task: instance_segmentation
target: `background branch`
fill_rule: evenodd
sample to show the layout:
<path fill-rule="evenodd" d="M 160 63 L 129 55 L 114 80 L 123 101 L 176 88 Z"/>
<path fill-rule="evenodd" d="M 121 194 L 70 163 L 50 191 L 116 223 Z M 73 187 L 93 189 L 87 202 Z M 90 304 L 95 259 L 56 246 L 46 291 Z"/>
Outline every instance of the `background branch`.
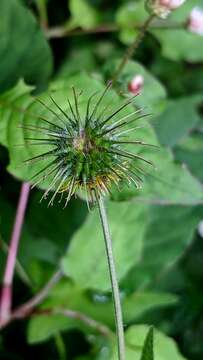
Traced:
<path fill-rule="evenodd" d="M 22 305 L 21 305 L 5 318 L 1 320 L 0 324 L 0 328 L 2 328 L 9 324 L 9 323 L 15 319 L 20 319 L 26 317 L 31 313 L 33 312 L 34 308 L 38 305 L 48 296 L 50 291 L 59 281 L 62 278 L 63 274 L 59 269 L 51 278 L 46 285 L 42 288 L 40 292 L 33 296 L 32 298 Z"/>
<path fill-rule="evenodd" d="M 30 190 L 30 185 L 26 182 L 24 182 L 21 187 L 20 195 L 14 224 L 10 242 L 8 251 L 8 255 L 4 274 L 2 288 L 0 304 L 0 322 L 4 322 L 9 318 L 12 304 L 12 286 L 18 248 L 24 219 L 26 208 Z"/>
<path fill-rule="evenodd" d="M 75 36 L 92 35 L 96 34 L 109 33 L 118 32 L 122 29 L 121 28 L 115 24 L 104 24 L 94 28 L 88 29 L 84 29 L 78 28 L 70 30 L 66 27 L 66 23 L 64 25 L 52 27 L 44 29 L 45 35 L 47 39 L 59 38 Z M 164 30 L 173 29 L 177 30 L 184 29 L 185 25 L 185 23 L 175 23 L 169 22 L 167 23 L 157 20 L 152 24 L 150 24 L 149 28 L 154 30 L 159 29 Z M 139 30 L 143 29 L 144 24 L 139 24 L 141 25 L 134 26 L 133 29 L 135 30 Z"/>

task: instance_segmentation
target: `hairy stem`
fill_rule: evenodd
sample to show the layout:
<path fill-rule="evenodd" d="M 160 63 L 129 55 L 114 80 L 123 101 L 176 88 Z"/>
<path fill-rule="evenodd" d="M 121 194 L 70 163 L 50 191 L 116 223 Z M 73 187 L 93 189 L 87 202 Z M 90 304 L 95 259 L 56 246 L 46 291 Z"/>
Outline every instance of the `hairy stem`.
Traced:
<path fill-rule="evenodd" d="M 154 14 L 153 14 L 149 16 L 140 29 L 137 36 L 136 36 L 135 40 L 132 44 L 126 51 L 123 58 L 120 63 L 115 73 L 112 78 L 112 82 L 115 83 L 117 80 L 120 74 L 123 70 L 128 61 L 129 61 L 135 52 L 138 48 L 146 32 L 155 16 Z"/>
<path fill-rule="evenodd" d="M 0 321 L 6 321 L 10 314 L 12 303 L 12 285 L 14 273 L 19 242 L 25 214 L 30 189 L 30 185 L 28 183 L 24 182 L 21 187 L 20 195 L 15 220 L 12 233 L 9 247 L 8 251 L 8 255 L 3 280 L 1 297 L 0 302 Z"/>
<path fill-rule="evenodd" d="M 108 262 L 109 271 L 111 283 L 114 307 L 116 324 L 118 344 L 118 356 L 119 360 L 125 360 L 125 347 L 124 332 L 121 306 L 119 290 L 116 272 L 115 264 L 114 260 L 112 246 L 112 242 L 108 222 L 107 216 L 104 204 L 102 197 L 97 199 L 103 232 L 105 243 L 106 251 Z"/>

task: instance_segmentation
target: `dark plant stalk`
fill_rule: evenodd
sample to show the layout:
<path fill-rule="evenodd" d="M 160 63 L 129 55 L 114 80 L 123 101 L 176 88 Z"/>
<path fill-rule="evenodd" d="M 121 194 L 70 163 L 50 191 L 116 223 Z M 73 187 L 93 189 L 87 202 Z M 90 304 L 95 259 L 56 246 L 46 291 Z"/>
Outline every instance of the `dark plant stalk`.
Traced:
<path fill-rule="evenodd" d="M 105 325 L 99 322 L 92 318 L 91 318 L 85 314 L 81 313 L 81 312 L 69 309 L 56 309 L 52 312 L 55 314 L 60 314 L 70 318 L 78 320 L 84 323 L 88 326 L 97 331 L 104 336 L 109 338 L 113 336 L 114 335 L 109 328 Z"/>
<path fill-rule="evenodd" d="M 48 28 L 44 30 L 46 38 L 48 39 L 59 38 L 75 36 L 92 35 L 96 34 L 109 33 L 117 32 L 120 30 L 119 26 L 112 24 L 104 24 L 98 27 L 93 28 L 89 29 L 82 29 L 78 28 L 74 29 L 67 29 L 66 24 L 65 25 L 52 27 Z M 172 29 L 176 30 L 180 30 L 185 28 L 185 23 L 171 23 L 173 22 L 164 23 L 160 21 L 156 21 L 156 23 L 152 25 L 150 25 L 150 29 L 155 29 L 168 30 Z M 139 24 L 141 25 L 134 26 L 133 29 L 138 30 L 142 29 L 143 25 L 144 24 Z"/>
<path fill-rule="evenodd" d="M 97 197 L 97 201 L 99 209 L 99 211 L 103 232 L 105 243 L 107 257 L 110 277 L 112 290 L 112 294 L 114 306 L 116 325 L 117 332 L 118 350 L 118 356 L 119 360 L 125 360 L 125 347 L 124 332 L 122 312 L 121 304 L 120 299 L 119 288 L 117 278 L 114 257 L 113 255 L 112 242 L 108 222 L 107 215 L 102 197 Z"/>
<path fill-rule="evenodd" d="M 4 322 L 9 318 L 12 305 L 12 285 L 14 273 L 19 242 L 25 214 L 30 189 L 30 185 L 26 182 L 24 182 L 21 188 L 19 200 L 14 224 L 8 251 L 8 255 L 4 275 L 3 280 L 1 297 L 0 302 L 0 322 Z"/>
<path fill-rule="evenodd" d="M 112 79 L 113 84 L 116 82 L 120 74 L 123 70 L 125 66 L 130 59 L 138 48 L 142 40 L 152 21 L 154 20 L 155 16 L 154 14 L 151 14 L 146 20 L 143 25 L 140 29 L 139 32 L 131 46 L 127 48 L 126 52 L 118 67 L 113 76 Z"/>
<path fill-rule="evenodd" d="M 48 27 L 48 18 L 47 9 L 46 0 L 38 0 L 36 3 L 37 9 L 39 14 L 39 18 L 41 26 L 43 29 L 47 29 Z"/>

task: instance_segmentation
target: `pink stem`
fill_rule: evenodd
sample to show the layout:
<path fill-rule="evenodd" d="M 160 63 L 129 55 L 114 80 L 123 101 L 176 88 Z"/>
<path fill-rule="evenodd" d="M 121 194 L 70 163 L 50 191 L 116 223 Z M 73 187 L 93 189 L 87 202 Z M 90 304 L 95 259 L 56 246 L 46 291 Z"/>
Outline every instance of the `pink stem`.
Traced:
<path fill-rule="evenodd" d="M 23 224 L 28 197 L 29 197 L 30 186 L 28 183 L 24 182 L 21 187 L 20 195 L 18 203 L 17 211 L 12 233 L 9 247 L 7 260 L 5 270 L 3 281 L 2 288 L 0 303 L 0 321 L 3 322 L 9 318 L 12 304 L 12 285 L 16 260 L 17 252 Z"/>

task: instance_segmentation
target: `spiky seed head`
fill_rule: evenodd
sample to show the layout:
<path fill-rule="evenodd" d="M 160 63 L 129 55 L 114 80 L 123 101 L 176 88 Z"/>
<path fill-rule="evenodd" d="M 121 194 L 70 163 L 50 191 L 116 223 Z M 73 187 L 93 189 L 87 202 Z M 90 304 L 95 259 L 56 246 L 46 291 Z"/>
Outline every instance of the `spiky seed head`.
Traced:
<path fill-rule="evenodd" d="M 53 103 L 56 109 L 47 108 L 48 110 L 56 115 L 57 123 L 51 122 L 47 119 L 42 119 L 50 127 L 26 127 L 28 129 L 42 132 L 45 137 L 39 139 L 31 138 L 26 139 L 40 144 L 51 145 L 50 150 L 25 161 L 28 162 L 43 161 L 45 159 L 50 159 L 49 164 L 33 176 L 31 180 L 35 179 L 34 187 L 46 179 L 50 179 L 50 184 L 42 198 L 46 198 L 49 193 L 53 191 L 49 204 L 52 204 L 57 194 L 66 195 L 65 206 L 66 206 L 72 195 L 80 191 L 85 191 L 88 204 L 95 199 L 109 192 L 113 183 L 117 185 L 121 182 L 133 183 L 137 188 L 141 187 L 142 180 L 139 174 L 139 163 L 142 162 L 152 165 L 151 162 L 147 160 L 135 153 L 127 151 L 124 147 L 126 144 L 141 145 L 149 145 L 139 140 L 127 141 L 125 135 L 129 132 L 134 129 L 133 126 L 129 128 L 129 124 L 132 124 L 141 117 L 141 110 L 138 110 L 128 115 L 118 119 L 119 113 L 132 102 L 132 99 L 128 100 L 117 109 L 110 114 L 103 111 L 98 111 L 103 98 L 110 86 L 109 84 L 94 105 L 91 105 L 92 99 L 95 94 L 88 99 L 86 106 L 86 112 L 85 116 L 81 116 L 79 106 L 78 95 L 73 87 L 73 91 L 74 107 L 68 99 L 69 107 L 69 111 L 65 112 L 56 102 L 52 96 L 51 97 Z M 43 106 L 47 107 L 47 105 L 39 100 Z M 132 167 L 136 162 L 136 168 Z"/>

